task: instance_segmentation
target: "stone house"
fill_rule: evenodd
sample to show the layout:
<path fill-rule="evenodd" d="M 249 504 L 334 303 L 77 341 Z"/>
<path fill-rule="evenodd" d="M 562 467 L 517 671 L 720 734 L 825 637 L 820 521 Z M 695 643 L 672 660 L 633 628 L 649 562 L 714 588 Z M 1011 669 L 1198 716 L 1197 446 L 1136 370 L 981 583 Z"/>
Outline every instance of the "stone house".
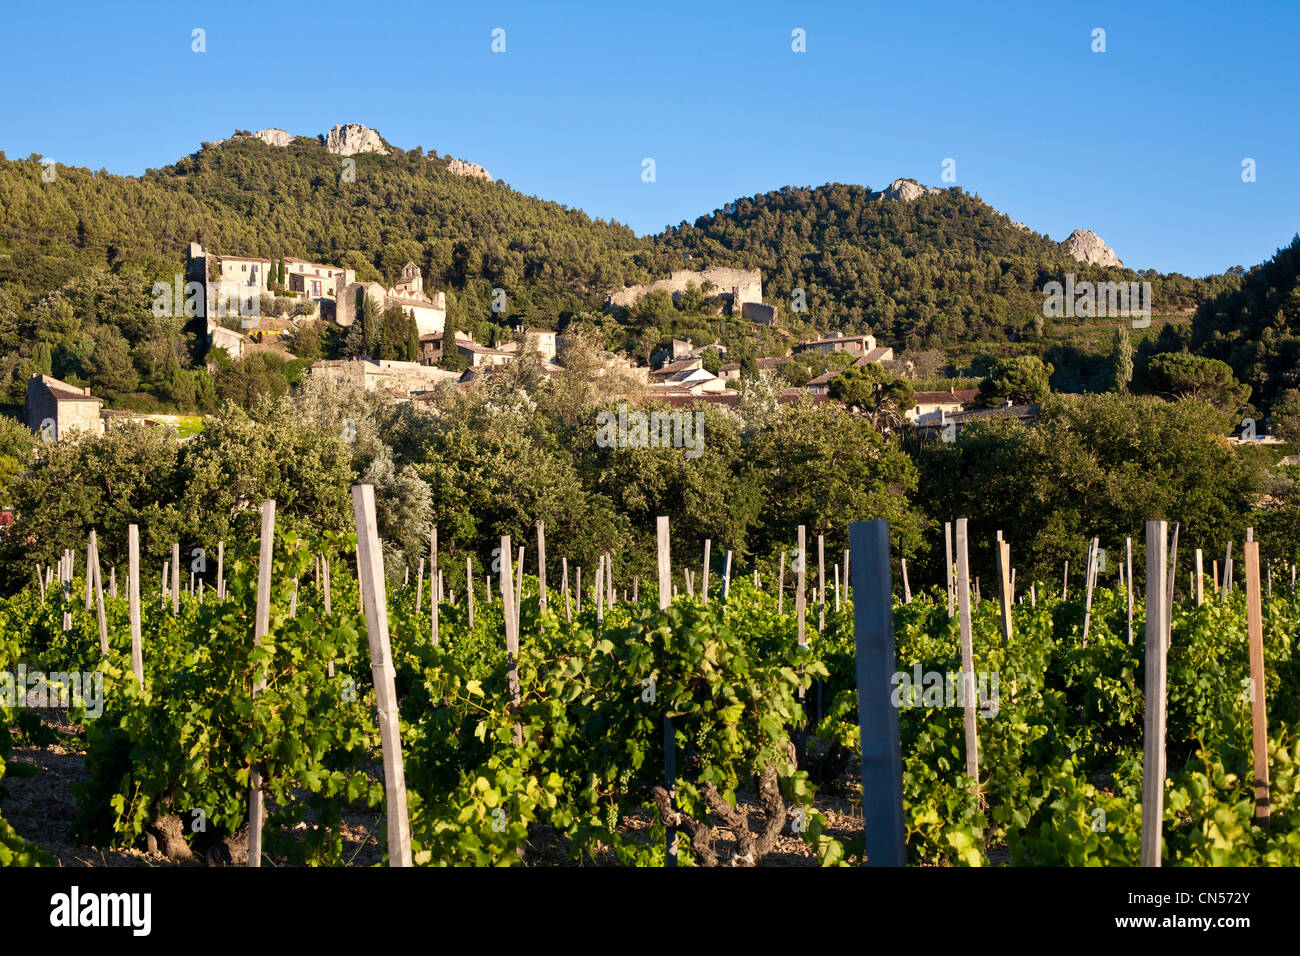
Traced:
<path fill-rule="evenodd" d="M 947 391 L 919 391 L 914 394 L 914 406 L 905 413 L 905 418 L 914 425 L 925 426 L 946 420 L 974 405 L 979 395 L 978 389 L 955 390 L 951 389 Z"/>
<path fill-rule="evenodd" d="M 79 388 L 47 375 L 36 375 L 29 379 L 25 407 L 25 421 L 32 431 L 51 440 L 60 440 L 75 433 L 102 435 L 105 429 L 101 414 L 103 401 L 91 395 L 89 387 Z"/>
<path fill-rule="evenodd" d="M 446 316 L 445 294 L 440 291 L 433 297 L 424 291 L 421 270 L 411 261 L 402 268 L 397 283 L 386 289 L 378 282 L 352 282 L 344 287 L 337 297 L 335 318 L 338 324 L 345 327 L 352 325 L 356 318 L 358 293 L 364 292 L 379 313 L 392 305 L 412 313 L 421 336 L 442 332 L 445 328 Z"/>
<path fill-rule="evenodd" d="M 840 333 L 826 338 L 799 344 L 792 349 L 796 353 L 811 351 L 821 354 L 829 354 L 835 352 L 843 352 L 871 362 L 891 361 L 894 357 L 893 349 L 886 347 L 877 347 L 875 336 L 869 335 L 845 336 Z"/>

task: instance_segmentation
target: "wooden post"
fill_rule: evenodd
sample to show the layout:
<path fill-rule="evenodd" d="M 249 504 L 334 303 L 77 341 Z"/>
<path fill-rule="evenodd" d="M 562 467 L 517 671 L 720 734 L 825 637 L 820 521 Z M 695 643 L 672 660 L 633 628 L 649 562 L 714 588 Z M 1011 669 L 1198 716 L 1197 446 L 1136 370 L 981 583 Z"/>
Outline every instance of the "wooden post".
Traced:
<path fill-rule="evenodd" d="M 1082 642 L 1086 648 L 1090 624 L 1093 584 L 1096 567 L 1097 557 L 1098 539 L 1094 538 L 1089 544 L 1085 570 L 1085 615 Z"/>
<path fill-rule="evenodd" d="M 567 557 L 562 557 L 562 590 L 565 606 L 566 620 L 571 622 L 572 618 L 572 613 L 570 595 L 568 584 L 568 578 Z"/>
<path fill-rule="evenodd" d="M 607 607 L 612 608 L 615 602 L 616 594 L 613 580 L 612 559 L 612 555 L 609 551 L 605 553 L 606 569 L 605 581 L 607 592 Z"/>
<path fill-rule="evenodd" d="M 1219 565 L 1217 559 L 1212 560 L 1212 583 L 1216 595 L 1220 594 L 1220 586 Z"/>
<path fill-rule="evenodd" d="M 1168 627 L 1166 542 L 1167 526 L 1165 521 L 1147 521 L 1146 526 L 1147 570 L 1146 586 L 1147 614 L 1145 630 L 1145 698 L 1141 865 L 1145 867 L 1161 866 L 1163 806 L 1165 778 L 1166 666 L 1167 643 L 1165 637 Z"/>
<path fill-rule="evenodd" d="M 900 558 L 901 569 L 904 591 L 904 604 L 910 604 L 911 600 L 911 594 L 907 568 L 907 562 L 905 558 Z"/>
<path fill-rule="evenodd" d="M 439 604 L 441 600 L 441 573 L 438 566 L 437 526 L 431 528 L 429 561 L 430 571 L 430 610 L 431 640 L 434 647 L 439 647 Z"/>
<path fill-rule="evenodd" d="M 84 610 L 89 611 L 91 607 L 92 591 L 92 543 L 88 537 L 86 548 L 85 571 L 85 601 Z M 91 534 L 94 534 L 93 529 Z"/>
<path fill-rule="evenodd" d="M 952 536 L 952 527 L 951 522 L 945 522 L 944 528 L 945 536 L 945 549 L 946 559 L 945 568 L 948 615 L 950 619 L 954 616 L 954 594 Z"/>
<path fill-rule="evenodd" d="M 892 676 L 896 668 L 893 624 L 892 591 L 889 569 L 889 537 L 887 521 L 852 522 L 849 529 L 853 571 L 855 662 L 862 758 L 861 764 L 866 862 L 868 866 L 904 866 L 906 862 L 905 828 L 902 801 L 902 769 L 898 711 L 892 702 Z"/>
<path fill-rule="evenodd" d="M 997 544 L 1002 632 L 1004 641 L 1008 643 L 1012 640 L 1012 602 L 1011 581 L 1009 572 L 1010 560 L 1010 545 L 1004 540 L 999 540 Z"/>
<path fill-rule="evenodd" d="M 1265 671 L 1264 663 L 1258 543 L 1249 536 L 1244 548 L 1247 602 L 1251 704 L 1252 708 L 1252 744 L 1255 798 L 1255 821 L 1263 827 L 1270 824 L 1270 792 L 1268 756 Z"/>
<path fill-rule="evenodd" d="M 818 630 L 819 634 L 824 631 L 826 602 L 825 595 L 825 573 L 824 534 L 818 534 L 819 562 L 818 586 L 819 598 L 819 611 Z"/>
<path fill-rule="evenodd" d="M 711 539 L 706 539 L 704 549 L 702 588 L 703 604 L 708 605 L 708 584 L 711 548 Z"/>
<path fill-rule="evenodd" d="M 138 525 L 130 524 L 128 528 L 128 594 L 132 657 L 132 668 L 140 690 L 144 690 L 140 609 L 139 554 L 139 534 Z"/>
<path fill-rule="evenodd" d="M 797 540 L 796 591 L 797 639 L 800 648 L 808 646 L 806 639 L 806 602 L 805 591 L 806 569 L 806 529 L 804 525 L 799 525 L 797 531 Z"/>
<path fill-rule="evenodd" d="M 500 553 L 504 558 L 500 566 L 499 589 L 502 594 L 507 655 L 508 683 L 512 709 L 520 707 L 521 701 L 521 692 L 518 671 L 519 634 L 518 607 L 513 601 L 514 587 L 513 577 L 514 571 L 510 558 L 511 550 L 511 539 L 508 534 L 500 537 Z M 514 726 L 514 742 L 516 746 L 522 746 L 522 729 L 517 721 Z"/>
<path fill-rule="evenodd" d="M 466 582 L 468 627 L 472 629 L 474 625 L 474 593 L 472 563 L 472 555 L 466 555 Z M 503 564 L 510 564 L 510 557 L 508 552 L 502 552 L 501 559 Z"/>
<path fill-rule="evenodd" d="M 575 582 L 575 613 L 581 614 L 582 595 L 581 574 L 582 570 L 580 566 L 576 569 Z"/>
<path fill-rule="evenodd" d="M 1203 577 L 1204 577 L 1203 560 L 1203 553 L 1201 549 L 1197 548 L 1194 553 L 1195 571 L 1195 597 L 1197 608 L 1203 606 L 1204 600 Z"/>
<path fill-rule="evenodd" d="M 633 603 L 639 603 L 639 576 L 634 576 L 633 585 L 633 598 L 632 596 Z"/>
<path fill-rule="evenodd" d="M 422 608 L 424 573 L 425 560 L 422 555 L 418 562 L 417 581 L 417 595 L 415 611 L 417 615 L 421 612 Z"/>
<path fill-rule="evenodd" d="M 1231 581 L 1232 544 L 1231 540 L 1228 544 L 1225 557 L 1222 586 L 1219 593 L 1222 600 L 1226 601 L 1230 591 Z"/>
<path fill-rule="evenodd" d="M 1068 599 L 1068 575 L 1069 563 L 1067 558 L 1064 562 L 1063 587 L 1062 594 L 1062 600 L 1064 601 Z"/>
<path fill-rule="evenodd" d="M 160 607 L 165 608 L 168 591 L 169 561 L 165 560 L 162 573 L 160 593 Z"/>
<path fill-rule="evenodd" d="M 217 588 L 217 598 L 224 601 L 225 595 L 224 570 L 224 540 L 218 542 Z M 328 600 L 326 606 L 328 609 Z"/>
<path fill-rule="evenodd" d="M 785 562 L 785 552 L 782 548 L 779 559 L 778 614 L 783 615 L 784 584 Z"/>
<path fill-rule="evenodd" d="M 666 610 L 670 603 L 671 569 L 669 529 L 669 517 L 658 515 L 656 526 L 658 592 L 660 611 Z M 676 767 L 675 762 L 675 734 L 670 716 L 665 713 L 663 720 L 664 766 L 664 785 L 668 792 L 670 808 L 675 804 Z M 677 830 L 666 821 L 666 867 L 678 866 Z"/>
<path fill-rule="evenodd" d="M 967 518 L 958 518 L 956 524 L 956 540 L 958 571 L 957 592 L 961 641 L 962 675 L 966 762 L 966 773 L 971 779 L 972 793 L 978 800 L 979 790 L 978 743 L 976 724 L 976 685 L 973 664 L 973 650 L 970 605 L 970 580 L 968 556 Z"/>
<path fill-rule="evenodd" d="M 115 599 L 118 597 L 116 580 L 116 566 L 113 566 L 110 570 L 110 581 L 109 592 L 110 598 Z"/>
<path fill-rule="evenodd" d="M 355 485 L 352 491 L 362 570 L 366 578 L 365 594 L 367 634 L 381 735 L 385 786 L 389 866 L 412 867 L 411 842 L 394 676 L 389 636 L 383 562 L 377 532 L 373 488 L 369 485 Z"/>
<path fill-rule="evenodd" d="M 833 567 L 835 607 L 837 613 L 840 609 L 840 579 L 839 575 L 840 567 L 837 562 Z"/>
<path fill-rule="evenodd" d="M 1134 608 L 1134 588 L 1131 537 L 1126 537 L 1126 575 L 1127 623 L 1127 634 L 1129 646 L 1133 644 L 1134 636 L 1133 624 Z"/>
<path fill-rule="evenodd" d="M 544 520 L 537 520 L 536 526 L 538 549 L 539 604 L 540 609 L 545 610 L 547 603 L 546 558 L 544 524 Z"/>
<path fill-rule="evenodd" d="M 1031 582 L 1030 592 L 1031 606 L 1036 608 L 1036 582 Z"/>
<path fill-rule="evenodd" d="M 727 603 L 729 595 L 729 585 L 731 573 L 732 556 L 733 552 L 729 549 L 725 553 L 723 594 L 722 596 L 724 605 Z"/>
<path fill-rule="evenodd" d="M 109 647 L 103 591 L 102 572 L 99 557 L 96 531 L 92 529 L 90 533 L 89 542 L 90 557 L 87 564 L 87 576 L 89 581 L 93 576 L 101 653 L 106 657 L 109 652 Z"/>
<path fill-rule="evenodd" d="M 260 645 L 269 628 L 274 536 L 275 501 L 268 499 L 263 502 L 262 513 L 257 594 L 254 631 L 254 645 Z M 261 790 L 262 774 L 256 761 L 250 770 L 248 867 L 254 868 L 261 867 L 262 843 L 262 830 L 264 819 L 263 795 Z M 266 685 L 265 668 L 255 675 L 252 691 L 254 698 Z M 178 557 L 178 546 L 173 550 L 174 558 Z"/>
<path fill-rule="evenodd" d="M 174 542 L 172 548 L 171 571 L 171 591 L 173 615 L 179 615 L 180 590 L 180 550 L 178 542 Z"/>
<path fill-rule="evenodd" d="M 598 623 L 603 623 L 605 596 L 605 589 L 603 580 L 605 564 L 603 554 L 598 556 L 598 565 L 596 575 L 595 588 L 597 604 L 597 609 L 596 618 Z"/>

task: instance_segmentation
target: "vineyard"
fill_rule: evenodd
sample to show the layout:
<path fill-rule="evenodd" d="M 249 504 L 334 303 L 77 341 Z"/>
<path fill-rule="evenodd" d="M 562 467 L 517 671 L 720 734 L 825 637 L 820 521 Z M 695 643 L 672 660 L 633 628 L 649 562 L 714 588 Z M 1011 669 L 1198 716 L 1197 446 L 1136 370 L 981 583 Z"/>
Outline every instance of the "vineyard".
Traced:
<path fill-rule="evenodd" d="M 408 852 L 413 865 L 762 865 L 780 839 L 797 838 L 822 866 L 865 860 L 856 616 L 847 575 L 806 574 L 801 550 L 779 575 L 746 573 L 668 557 L 663 519 L 660 575 L 675 594 L 639 577 L 612 583 L 612 560 L 587 578 L 525 557 L 505 538 L 493 573 L 464 577 L 465 555 L 437 555 L 366 593 L 366 581 L 385 582 L 382 562 L 368 558 L 366 534 L 306 539 L 264 522 L 264 539 L 225 549 L 223 564 L 186 587 L 173 575 L 105 586 L 95 551 L 79 575 L 69 561 L 0 605 L 0 670 L 15 690 L 0 702 L 0 816 L 5 777 L 32 771 L 11 754 L 53 734 L 43 717 L 65 709 L 86 764 L 70 833 L 83 846 L 148 846 L 172 859 L 272 865 L 346 865 L 341 821 L 360 808 L 386 816 L 390 854 Z M 1142 853 L 1148 605 L 1125 586 L 1020 584 L 1017 593 L 982 598 L 968 586 L 958 609 L 946 584 L 892 598 L 893 680 L 906 862 L 919 865 L 1137 866 Z M 1203 597 L 1177 592 L 1169 610 L 1160 860 L 1168 865 L 1300 865 L 1296 770 L 1300 763 L 1300 606 L 1292 586 L 1269 587 L 1261 605 L 1263 686 L 1252 679 L 1247 589 L 1210 583 Z M 1259 820 L 1251 713 L 1257 694 L 1267 703 L 1268 816 Z M 0 865 L 48 865 L 52 860 L 0 818 Z M 830 799 L 856 808 L 857 825 L 832 827 L 824 809 Z M 377 613 L 384 614 L 388 662 L 376 662 Z M 976 779 L 972 779 L 971 727 L 978 742 Z M 969 660 L 963 660 L 963 620 L 969 620 Z M 963 671 L 978 692 L 962 699 Z M 871 793 L 867 812 L 887 797 Z"/>

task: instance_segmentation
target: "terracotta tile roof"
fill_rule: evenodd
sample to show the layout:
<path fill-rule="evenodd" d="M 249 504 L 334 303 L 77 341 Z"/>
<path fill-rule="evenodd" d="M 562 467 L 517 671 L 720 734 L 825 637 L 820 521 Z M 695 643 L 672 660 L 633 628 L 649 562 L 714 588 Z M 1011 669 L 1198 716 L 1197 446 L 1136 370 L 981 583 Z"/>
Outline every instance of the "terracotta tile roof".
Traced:
<path fill-rule="evenodd" d="M 915 404 L 972 404 L 978 397 L 979 393 L 978 389 L 964 389 L 960 390 L 938 391 L 919 391 L 915 393 L 914 400 Z"/>
<path fill-rule="evenodd" d="M 87 394 L 82 389 L 57 379 L 51 376 L 41 375 L 39 380 L 58 401 L 79 401 L 94 402 L 102 404 L 102 399 Z"/>

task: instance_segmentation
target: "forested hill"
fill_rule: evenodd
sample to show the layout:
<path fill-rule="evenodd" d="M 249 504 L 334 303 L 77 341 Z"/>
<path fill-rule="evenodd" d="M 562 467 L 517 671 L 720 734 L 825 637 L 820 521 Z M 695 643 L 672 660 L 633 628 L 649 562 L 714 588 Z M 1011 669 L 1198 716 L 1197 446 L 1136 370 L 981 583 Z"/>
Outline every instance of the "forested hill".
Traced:
<path fill-rule="evenodd" d="M 1257 384 L 1257 399 L 1269 403 L 1285 390 L 1300 388 L 1300 234 L 1287 247 L 1280 249 L 1274 257 L 1246 274 L 1239 290 L 1229 291 L 1203 304 L 1198 311 L 1193 328 L 1192 347 L 1204 354 L 1227 361 L 1241 380 Z"/>
<path fill-rule="evenodd" d="M 625 255 L 645 245 L 628 227 L 592 219 L 578 211 L 521 194 L 505 185 L 460 176 L 419 151 L 355 155 L 355 181 L 347 181 L 343 162 L 315 140 L 299 137 L 287 147 L 275 147 L 245 136 L 204 148 L 172 165 L 135 179 L 58 165 L 54 182 L 43 182 L 38 162 L 0 160 L 0 280 L 25 302 L 49 292 L 89 267 L 128 268 L 139 263 L 173 273 L 187 243 L 197 238 L 214 251 L 267 256 L 290 255 L 356 268 L 359 277 L 393 281 L 406 260 L 420 264 L 431 288 L 463 289 L 486 296 L 475 280 L 508 288 L 518 308 L 553 312 L 602 300 L 605 289 L 623 279 Z"/>
<path fill-rule="evenodd" d="M 507 185 L 456 175 L 444 159 L 421 149 L 355 155 L 355 178 L 349 182 L 345 164 L 316 139 L 296 136 L 285 148 L 241 136 L 201 149 L 173 165 L 130 178 L 57 165 L 51 182 L 37 157 L 11 162 L 0 153 L 0 328 L 15 324 L 12 316 L 103 269 L 120 285 L 145 294 L 154 280 L 175 274 L 187 242 L 197 238 L 216 252 L 296 256 L 354 268 L 359 277 L 391 282 L 407 260 L 422 266 L 428 288 L 447 290 L 450 315 L 462 326 L 488 319 L 492 287 L 508 289 L 511 320 L 559 328 L 576 312 L 600 309 L 610 288 L 665 276 L 671 269 L 727 265 L 757 266 L 764 271 L 765 295 L 798 335 L 810 330 L 874 330 L 885 343 L 905 348 L 1042 336 L 1042 285 L 1071 271 L 1080 279 L 1153 280 L 1156 312 L 1189 310 L 1212 295 L 1236 286 L 1235 275 L 1199 280 L 1083 265 L 1046 237 L 1014 226 L 1007 217 L 955 187 L 908 201 L 883 200 L 862 185 L 789 188 L 734 202 L 696 221 L 648 238 L 559 204 L 521 194 Z M 628 319 L 643 340 L 667 328 L 642 316 Z M 103 308 L 76 317 L 82 324 L 119 323 Z M 791 314 L 789 295 L 794 288 L 804 288 L 809 312 Z M 73 311 L 84 308 L 82 295 L 70 297 Z M 118 328 L 133 350 L 137 344 L 129 330 Z M 51 333 L 48 344 L 57 352 L 61 333 Z M 104 286 L 101 271 L 89 285 Z"/>
<path fill-rule="evenodd" d="M 1210 295 L 1235 285 L 1233 275 L 1194 280 L 1187 277 L 1081 264 L 1050 238 L 1015 226 L 1008 217 L 958 188 L 927 194 L 907 202 L 884 200 L 863 186 L 834 184 L 813 189 L 789 187 L 735 202 L 689 225 L 685 223 L 655 238 L 655 250 L 711 260 L 727 256 L 745 266 L 763 268 L 765 298 L 788 301 L 791 289 L 804 288 L 812 316 L 825 316 L 824 326 L 856 329 L 868 325 L 887 341 L 907 347 L 1035 335 L 1035 317 L 1042 317 L 1043 285 L 1072 272 L 1079 281 L 1152 281 L 1155 312 L 1188 312 Z"/>

